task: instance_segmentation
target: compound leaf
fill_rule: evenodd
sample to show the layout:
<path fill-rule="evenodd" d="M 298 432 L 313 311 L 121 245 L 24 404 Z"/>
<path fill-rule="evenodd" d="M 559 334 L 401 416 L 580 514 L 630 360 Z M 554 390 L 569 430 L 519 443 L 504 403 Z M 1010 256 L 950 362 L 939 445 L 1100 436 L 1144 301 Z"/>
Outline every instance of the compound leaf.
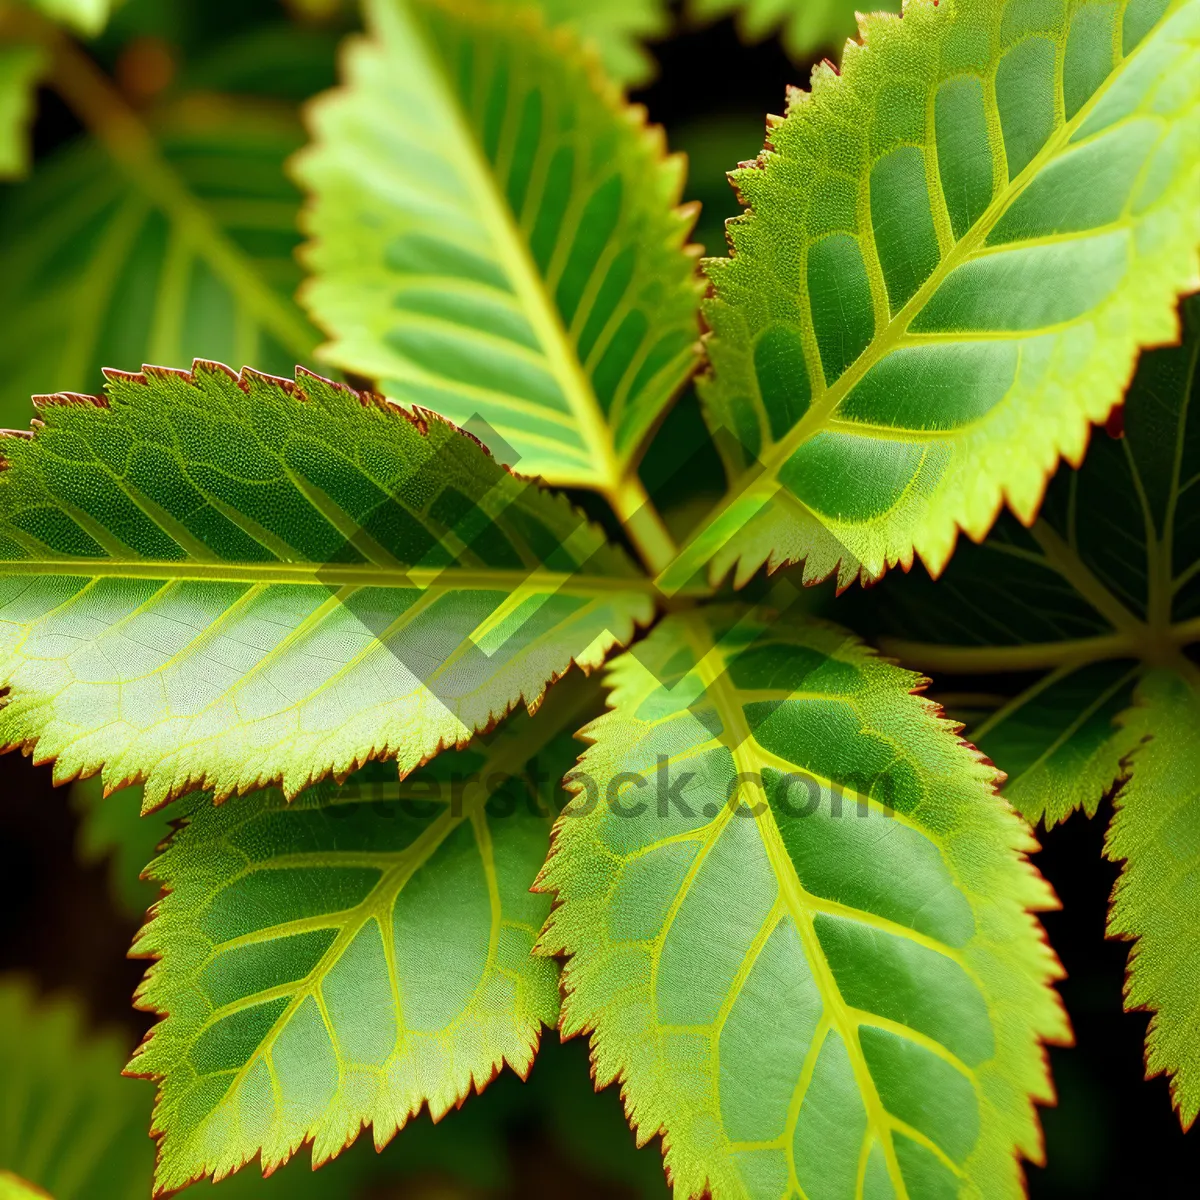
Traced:
<path fill-rule="evenodd" d="M 140 1006 L 166 1014 L 129 1068 L 162 1080 L 154 1126 L 161 1133 L 157 1189 L 169 1192 L 206 1173 L 220 1178 L 259 1154 L 268 1174 L 311 1139 L 314 1167 L 343 1150 L 369 1123 L 379 1149 L 426 1103 L 434 1120 L 488 1083 L 506 1062 L 524 1077 L 531 1067 L 542 1025 L 553 1025 L 558 1011 L 557 969 L 530 951 L 550 902 L 528 890 L 547 851 L 551 811 L 526 775 L 528 764 L 562 728 L 549 713 L 508 723 L 491 741 L 445 756 L 399 785 L 394 772 L 338 789 L 324 784 L 290 803 L 279 792 L 262 791 L 215 806 L 203 794 L 186 803 L 186 823 L 150 870 L 167 890 L 133 952 L 158 958 L 137 996 Z M 559 779 L 574 752 L 541 777 Z"/>
<path fill-rule="evenodd" d="M 311 314 L 332 336 L 322 355 L 338 366 L 370 379 L 393 399 L 426 407 L 479 431 L 498 456 L 532 476 L 617 496 L 647 435 L 695 364 L 699 283 L 685 241 L 695 214 L 678 206 L 685 167 L 679 157 L 665 157 L 663 138 L 598 75 L 568 31 L 547 31 L 536 12 L 433 0 L 374 0 L 368 7 L 374 36 L 354 43 L 347 57 L 347 88 L 317 102 L 311 113 L 317 144 L 298 162 L 297 175 L 312 193 L 307 260 L 315 275 L 302 294 Z"/>
<path fill-rule="evenodd" d="M 761 41 L 777 32 L 787 52 L 798 61 L 809 59 L 815 51 L 840 48 L 844 42 L 857 31 L 856 16 L 859 5 L 855 0 L 690 0 L 689 14 L 697 20 L 713 20 L 735 15 L 740 35 L 749 42 Z M 871 6 L 871 11 L 896 6 L 881 2 Z"/>
<path fill-rule="evenodd" d="M 1122 718 L 1128 733 L 1144 743 L 1133 756 L 1133 775 L 1117 797 L 1116 811 L 1106 837 L 1106 854 L 1125 864 L 1115 889 L 1108 924 L 1109 935 L 1134 939 L 1125 994 L 1127 1008 L 1148 1008 L 1154 1012 L 1147 1035 L 1147 1075 L 1171 1073 L 1171 1093 L 1185 1131 L 1192 1125 L 1200 1108 L 1200 1043 L 1195 1035 L 1200 1012 L 1196 980 L 1200 965 L 1200 672 L 1193 672 L 1190 683 L 1171 671 L 1150 675 L 1139 688 L 1138 705 Z"/>
<path fill-rule="evenodd" d="M 28 134 L 35 107 L 34 86 L 44 67 L 46 53 L 37 45 L 15 44 L 0 44 L 0 180 L 21 177 L 28 170 L 29 156 Z"/>
<path fill-rule="evenodd" d="M 1052 1096 L 1040 1042 L 1069 1036 L 1051 981 L 1060 972 L 1031 911 L 1052 906 L 1052 893 L 1023 857 L 1035 844 L 995 791 L 995 773 L 914 690 L 920 678 L 877 659 L 839 629 L 765 611 L 716 608 L 671 616 L 610 670 L 612 711 L 583 731 L 592 744 L 567 782 L 578 798 L 561 815 L 540 885 L 558 896 L 539 948 L 566 955 L 562 1028 L 567 1035 L 590 1031 L 598 1086 L 621 1079 L 628 1115 L 643 1141 L 661 1129 L 677 1197 L 867 1196 L 1022 1195 L 1018 1154 L 1040 1159 L 1040 1135 L 1032 1102 Z"/>
<path fill-rule="evenodd" d="M 57 780 L 103 771 L 107 790 L 142 781 L 148 808 L 199 786 L 219 797 L 278 782 L 289 796 L 329 773 L 342 777 L 372 758 L 397 758 L 402 774 L 502 717 L 522 699 L 531 707 L 573 662 L 588 671 L 653 615 L 650 583 L 567 502 L 513 476 L 471 438 L 452 426 L 301 372 L 296 383 L 198 362 L 192 374 L 148 367 L 142 376 L 111 373 L 107 400 L 65 395 L 41 398 L 36 432 L 1 442 L 8 469 L 0 473 L 0 682 L 10 693 L 0 715 L 0 745 L 30 748 L 39 762 L 54 759 Z"/>
<path fill-rule="evenodd" d="M 145 1133 L 150 1101 L 145 1088 L 120 1076 L 126 1048 L 114 1034 L 84 1037 L 84 1015 L 75 1003 L 65 999 L 45 1000 L 18 978 L 0 981 L 0 1162 L 0 1196 L 7 1200 L 50 1194 L 55 1200 L 144 1200 L 152 1169 L 152 1150 Z M 30 1183 L 45 1191 L 21 1191 L 13 1179 Z"/>
<path fill-rule="evenodd" d="M 966 717 L 969 737 L 1010 777 L 1004 795 L 1031 822 L 1052 826 L 1081 807 L 1090 815 L 1125 772 L 1124 761 L 1139 741 L 1117 717 L 1131 705 L 1138 679 L 1166 662 L 1189 674 L 1185 649 L 1200 641 L 1200 515 L 1191 496 L 1200 478 L 1200 298 L 1191 298 L 1182 305 L 1184 344 L 1143 354 L 1123 410 L 1118 437 L 1098 434 L 1081 471 L 1062 471 L 1050 486 L 1039 520 L 1028 530 L 1010 517 L 1003 518 L 983 546 L 963 546 L 938 585 L 915 574 L 892 582 L 876 609 L 891 636 L 882 641 L 886 651 L 934 675 L 944 687 L 950 674 L 986 676 L 989 693 L 970 700 L 976 711 Z"/>
<path fill-rule="evenodd" d="M 0 307 L 8 316 L 0 330 L 0 422 L 17 428 L 28 423 L 30 394 L 48 391 L 91 391 L 103 386 L 102 368 L 115 362 L 190 362 L 195 358 L 257 365 L 272 373 L 291 374 L 297 362 L 310 362 L 319 337 L 291 298 L 303 275 L 293 255 L 301 237 L 295 223 L 301 195 L 283 173 L 283 162 L 303 141 L 297 122 L 250 105 L 211 98 L 167 113 L 155 127 L 154 162 L 134 169 L 113 159 L 103 146 L 89 139 L 69 147 L 36 169 L 31 179 L 0 202 Z"/>
<path fill-rule="evenodd" d="M 713 374 L 702 388 L 710 424 L 721 442 L 731 475 L 731 494 L 683 553 L 666 581 L 672 585 L 704 565 L 744 582 L 758 567 L 805 560 L 805 578 L 871 579 L 919 554 L 935 574 L 946 565 L 960 527 L 981 540 L 1006 500 L 1022 521 L 1031 521 L 1059 456 L 1078 464 L 1093 421 L 1103 421 L 1121 395 L 1139 347 L 1176 339 L 1176 296 L 1200 283 L 1200 0 L 942 0 L 911 0 L 901 19 L 883 14 L 865 19 L 863 43 L 847 46 L 840 77 L 828 64 L 814 70 L 812 94 L 793 92 L 759 162 L 732 175 L 750 211 L 729 226 L 733 256 L 707 264 L 715 295 L 707 309 Z"/>

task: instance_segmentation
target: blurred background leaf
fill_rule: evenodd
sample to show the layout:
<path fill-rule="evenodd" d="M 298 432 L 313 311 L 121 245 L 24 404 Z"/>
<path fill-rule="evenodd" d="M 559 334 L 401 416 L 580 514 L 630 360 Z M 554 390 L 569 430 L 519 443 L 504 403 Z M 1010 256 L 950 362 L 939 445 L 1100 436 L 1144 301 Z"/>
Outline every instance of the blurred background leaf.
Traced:
<path fill-rule="evenodd" d="M 29 162 L 28 130 L 34 114 L 34 86 L 45 65 L 45 53 L 35 44 L 0 44 L 0 179 L 18 178 L 27 173 Z"/>
<path fill-rule="evenodd" d="M 664 1198 L 668 1195 L 657 1152 L 637 1153 L 614 1090 L 600 1095 L 591 1090 L 583 1043 L 546 1045 L 527 1086 L 510 1073 L 435 1126 L 425 1113 L 415 1119 L 379 1154 L 366 1138 L 315 1173 L 302 1156 L 264 1181 L 255 1162 L 220 1183 L 224 1200 L 386 1200 L 534 1200 L 541 1197 Z M 0 981 L 0 1186 L 4 1172 L 40 1187 L 57 1200 L 146 1200 L 151 1190 L 154 1148 L 147 1135 L 153 1089 L 149 1083 L 120 1076 L 127 1048 L 120 1033 L 89 1031 L 81 1005 L 70 996 L 40 997 L 27 980 L 9 976 Z"/>

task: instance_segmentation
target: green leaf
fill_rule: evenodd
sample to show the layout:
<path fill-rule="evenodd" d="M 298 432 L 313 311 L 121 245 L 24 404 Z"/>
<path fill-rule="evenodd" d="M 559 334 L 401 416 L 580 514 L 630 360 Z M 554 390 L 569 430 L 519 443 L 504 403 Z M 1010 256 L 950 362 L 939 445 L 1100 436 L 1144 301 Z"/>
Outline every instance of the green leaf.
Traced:
<path fill-rule="evenodd" d="M 960 528 L 981 540 L 1005 503 L 1030 522 L 1060 455 L 1078 464 L 1093 421 L 1103 421 L 1119 399 L 1139 348 L 1176 338 L 1175 297 L 1200 283 L 1200 0 L 1047 0 L 912 0 L 903 15 L 866 18 L 863 44 L 848 45 L 840 76 L 826 64 L 814 70 L 812 94 L 794 92 L 758 163 L 732 175 L 750 211 L 729 227 L 734 256 L 706 265 L 716 295 L 707 308 L 713 373 L 701 390 L 731 475 L 731 492 L 664 581 L 672 587 L 708 562 L 712 575 L 745 580 L 759 567 L 805 560 L 805 579 L 870 580 L 919 554 L 935 574 L 947 564 Z"/>
<path fill-rule="evenodd" d="M 33 7 L 52 19 L 71 28 L 84 36 L 95 36 L 103 30 L 114 6 L 114 0 L 30 0 Z"/>
<path fill-rule="evenodd" d="M 1113 722 L 1130 705 L 1138 678 L 1164 664 L 1191 674 L 1185 648 L 1200 641 L 1200 518 L 1192 494 L 1200 477 L 1200 297 L 1183 304 L 1184 344 L 1144 354 L 1124 406 L 1120 438 L 1098 434 L 1081 471 L 1061 471 L 1047 493 L 1041 516 L 1028 530 L 1006 516 L 982 546 L 963 546 L 938 585 L 916 574 L 893 582 L 879 598 L 878 613 L 892 635 L 881 642 L 886 651 L 931 674 L 949 689 L 948 675 L 983 676 L 990 694 L 976 699 L 977 715 L 968 722 L 968 736 L 1010 777 L 1004 795 L 1031 822 L 1052 826 L 1080 807 L 1090 815 L 1125 772 L 1122 763 L 1139 738 Z"/>
<path fill-rule="evenodd" d="M 52 1200 L 45 1191 L 37 1188 L 7 1171 L 0 1171 L 0 1200 Z"/>
<path fill-rule="evenodd" d="M 107 400 L 62 395 L 40 399 L 40 424 L 32 436 L 12 435 L 1 443 L 9 469 L 0 473 L 0 683 L 11 695 L 0 713 L 0 745 L 25 747 L 64 781 L 102 769 L 107 790 L 142 781 L 148 808 L 199 786 L 224 796 L 278 782 L 289 797 L 330 773 L 342 777 L 372 758 L 397 758 L 403 775 L 445 746 L 461 745 L 523 701 L 534 708 L 548 683 L 576 664 L 588 671 L 653 616 L 652 585 L 567 502 L 509 474 L 469 436 L 430 415 L 417 415 L 303 372 L 295 383 L 199 362 L 191 374 L 150 367 L 144 375 L 111 374 Z"/>
<path fill-rule="evenodd" d="M 45 52 L 39 46 L 18 44 L 0 44 L 0 179 L 16 178 L 25 174 L 29 165 L 28 135 L 35 108 L 34 87 L 45 65 Z"/>
<path fill-rule="evenodd" d="M 1170 1073 L 1172 1097 L 1186 1131 L 1200 1112 L 1200 1043 L 1197 1039 L 1197 972 L 1200 967 L 1200 672 L 1194 672 L 1190 684 L 1171 671 L 1150 675 L 1139 688 L 1138 705 L 1121 719 L 1129 735 L 1146 743 L 1133 756 L 1133 776 L 1119 794 L 1104 848 L 1109 858 L 1126 861 L 1114 891 L 1108 926 L 1108 934 L 1137 940 L 1131 952 L 1125 993 L 1126 1007 L 1153 1010 L 1147 1038 L 1147 1076 Z"/>
<path fill-rule="evenodd" d="M 994 790 L 996 774 L 914 690 L 920 678 L 881 661 L 840 630 L 767 611 L 714 608 L 671 616 L 610 670 L 612 711 L 582 732 L 593 744 L 566 781 L 578 798 L 559 818 L 550 859 L 537 885 L 558 895 L 539 949 L 571 956 L 564 970 L 563 1034 L 590 1031 L 598 1087 L 620 1078 L 628 1115 L 643 1141 L 662 1129 L 675 1196 L 744 1197 L 1022 1195 L 1018 1154 L 1039 1161 L 1042 1147 L 1033 1102 L 1052 1098 L 1041 1042 L 1065 1040 L 1069 1031 L 1050 982 L 1061 973 L 1031 911 L 1054 906 L 1053 894 L 1023 857 L 1035 843 Z"/>
<path fill-rule="evenodd" d="M 154 1090 L 141 1082 L 120 1077 L 129 1047 L 114 1034 L 84 1035 L 84 1019 L 74 1001 L 36 997 L 23 981 L 0 979 L 0 1151 L 0 1197 L 26 1200 L 27 1192 L 5 1193 L 4 1186 L 20 1176 L 46 1188 L 55 1200 L 146 1200 L 153 1190 L 154 1154 L 148 1135 Z M 506 1127 L 514 1110 L 513 1096 L 498 1089 L 483 1102 L 437 1126 L 424 1119 L 406 1129 L 404 1139 L 381 1156 L 366 1140 L 316 1173 L 300 1162 L 265 1179 L 249 1171 L 222 1183 L 221 1200 L 263 1200 L 269 1196 L 295 1200 L 363 1200 L 401 1179 L 437 1177 L 476 1187 L 496 1187 L 506 1181 Z M 563 1095 L 574 1098 L 571 1081 L 559 1073 Z M 544 1106 L 551 1100 L 535 1079 L 534 1092 Z M 626 1150 L 625 1164 L 635 1157 Z M 585 1071 L 580 1081 L 587 1092 Z"/>
<path fill-rule="evenodd" d="M 667 33 L 670 24 L 667 0 L 535 0 L 550 26 L 565 26 L 572 29 L 599 54 L 608 75 L 618 83 L 634 86 L 647 83 L 655 73 L 655 62 L 642 45 L 645 40 L 661 37 Z M 485 0 L 498 10 L 512 10 L 513 0 Z"/>
<path fill-rule="evenodd" d="M 840 50 L 845 40 L 856 35 L 858 6 L 854 0 L 689 0 L 689 14 L 694 20 L 709 21 L 735 15 L 740 35 L 748 42 L 757 42 L 777 33 L 789 55 L 798 61 L 807 61 L 817 51 L 829 49 Z M 870 10 L 894 8 L 893 4 L 877 3 Z"/>
<path fill-rule="evenodd" d="M 532 1065 L 542 1025 L 553 1025 L 558 1011 L 557 966 L 530 953 L 550 902 L 528 890 L 546 854 L 552 809 L 529 776 L 529 764 L 595 691 L 584 685 L 567 708 L 506 724 L 496 737 L 437 761 L 399 786 L 394 771 L 338 790 L 324 785 L 289 803 L 279 792 L 259 792 L 216 806 L 203 794 L 186 803 L 186 823 L 151 869 L 167 891 L 133 953 L 158 958 L 138 994 L 139 1006 L 167 1014 L 130 1066 L 162 1081 L 154 1127 L 162 1133 L 156 1187 L 169 1192 L 204 1174 L 221 1177 L 259 1154 L 266 1173 L 287 1160 L 304 1141 L 312 1140 L 314 1167 L 337 1154 L 369 1124 L 380 1148 L 427 1103 L 434 1121 L 484 1087 L 506 1063 L 524 1077 Z M 543 757 L 535 780 L 557 780 L 576 755 Z"/>
<path fill-rule="evenodd" d="M 25 982 L 10 977 L 0 981 L 0 1165 L 0 1198 L 36 1196 L 42 1192 L 5 1191 L 5 1172 L 35 1185 L 58 1200 L 145 1200 L 152 1167 L 152 1149 L 145 1132 L 150 1098 L 145 1088 L 120 1076 L 127 1048 L 116 1034 L 84 1037 L 84 1016 L 72 1000 L 38 998 Z"/>
<path fill-rule="evenodd" d="M 164 117 L 142 158 L 118 163 L 99 143 L 89 140 L 71 146 L 37 168 L 31 180 L 0 199 L 0 310 L 8 315 L 0 330 L 0 423 L 20 428 L 30 419 L 29 395 L 47 391 L 92 391 L 102 386 L 101 368 L 117 363 L 188 362 L 197 357 L 259 366 L 264 370 L 290 375 L 298 362 L 311 361 L 318 337 L 291 298 L 303 275 L 294 258 L 299 193 L 283 174 L 283 160 L 302 143 L 297 122 L 249 105 L 198 97 Z"/>
<path fill-rule="evenodd" d="M 296 174 L 313 193 L 306 258 L 315 275 L 302 297 L 332 339 L 321 352 L 328 361 L 375 382 L 390 398 L 430 408 L 461 424 L 480 419 L 496 456 L 552 483 L 598 489 L 616 502 L 647 436 L 696 362 L 698 282 L 685 242 L 695 211 L 677 207 L 685 170 L 681 158 L 664 156 L 664 138 L 591 67 L 568 32 L 546 30 L 533 10 L 507 10 L 439 0 L 376 0 L 368 6 L 374 36 L 354 43 L 347 56 L 347 87 L 318 102 L 311 113 L 317 144 L 300 159 Z"/>

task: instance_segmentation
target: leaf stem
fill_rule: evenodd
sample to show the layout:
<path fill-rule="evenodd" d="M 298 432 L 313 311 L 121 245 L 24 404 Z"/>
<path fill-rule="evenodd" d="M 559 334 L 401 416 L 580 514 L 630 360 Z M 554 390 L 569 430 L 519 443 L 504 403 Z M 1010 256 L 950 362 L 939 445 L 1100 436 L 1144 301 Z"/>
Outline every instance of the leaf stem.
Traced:
<path fill-rule="evenodd" d="M 1155 639 L 1149 626 L 1140 624 L 1128 630 L 1091 638 L 1027 644 L 963 646 L 928 643 L 883 637 L 877 641 L 881 651 L 913 668 L 944 673 L 1009 673 L 1076 665 L 1125 657 L 1154 662 L 1174 662 L 1182 647 L 1200 640 L 1200 617 L 1169 626 L 1164 639 Z"/>
<path fill-rule="evenodd" d="M 880 637 L 879 646 L 883 653 L 917 669 L 948 673 L 999 673 L 1020 672 L 1124 657 L 1139 658 L 1142 642 L 1135 634 L 1117 633 L 1090 638 L 1044 643 L 967 646 L 944 645 Z"/>
<path fill-rule="evenodd" d="M 229 283 L 249 312 L 301 362 L 311 357 L 318 338 L 308 323 L 273 291 L 244 260 L 242 253 L 189 191 L 163 157 L 153 136 L 94 61 L 65 35 L 45 21 L 37 21 L 37 35 L 51 53 L 50 84 L 140 190 L 169 216 L 197 254 Z"/>
<path fill-rule="evenodd" d="M 651 576 L 657 577 L 672 563 L 678 552 L 677 546 L 636 471 L 631 469 L 615 488 L 605 495 Z"/>

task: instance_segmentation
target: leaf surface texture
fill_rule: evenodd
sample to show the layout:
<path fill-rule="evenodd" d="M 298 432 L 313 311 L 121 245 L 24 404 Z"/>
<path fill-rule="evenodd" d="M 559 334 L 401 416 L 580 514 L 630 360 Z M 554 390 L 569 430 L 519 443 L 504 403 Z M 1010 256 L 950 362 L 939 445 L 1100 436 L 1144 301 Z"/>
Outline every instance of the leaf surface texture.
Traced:
<path fill-rule="evenodd" d="M 1022 1195 L 1018 1155 L 1041 1156 L 1034 1102 L 1051 1096 L 1040 1040 L 1066 1037 L 1065 1019 L 1049 983 L 1059 972 L 1031 911 L 1052 905 L 1052 893 L 1023 858 L 1033 841 L 994 791 L 995 774 L 913 690 L 919 678 L 878 660 L 842 630 L 764 611 L 717 608 L 669 618 L 610 670 L 612 711 L 583 731 L 592 745 L 567 780 L 577 797 L 560 818 L 540 886 L 558 894 L 540 949 L 567 956 L 562 1027 L 566 1035 L 590 1031 L 598 1086 L 622 1079 L 627 1112 L 642 1141 L 661 1129 L 676 1197 L 892 1196 Z"/>
<path fill-rule="evenodd" d="M 435 1120 L 488 1083 L 506 1062 L 524 1077 L 532 1064 L 542 1025 L 554 1023 L 558 1010 L 557 967 L 529 953 L 549 901 L 528 891 L 547 850 L 551 811 L 526 776 L 527 766 L 559 728 L 552 720 L 522 718 L 488 741 L 442 757 L 398 788 L 394 770 L 339 790 L 324 785 L 289 804 L 279 792 L 263 791 L 214 807 L 206 795 L 187 802 L 186 823 L 151 869 L 168 890 L 133 952 L 159 958 L 138 994 L 139 1005 L 167 1014 L 130 1066 L 162 1081 L 154 1124 L 161 1133 L 157 1188 L 172 1190 L 205 1173 L 220 1178 L 261 1152 L 263 1170 L 271 1171 L 311 1139 L 314 1167 L 340 1152 L 369 1124 L 379 1149 L 426 1104 Z M 547 772 L 555 781 L 574 754 Z"/>
<path fill-rule="evenodd" d="M 9 468 L 0 473 L 0 680 L 10 695 L 0 714 L 0 744 L 32 748 L 37 761 L 55 760 L 60 781 L 102 770 L 108 789 L 143 781 L 148 807 L 200 785 L 223 796 L 276 782 L 290 795 L 329 773 L 343 776 L 372 758 L 396 758 L 405 774 L 444 746 L 461 745 L 523 700 L 533 707 L 548 684 L 575 663 L 588 670 L 654 614 L 648 582 L 568 502 L 512 475 L 464 433 L 432 416 L 427 420 L 309 374 L 291 382 L 199 362 L 191 374 L 149 367 L 145 376 L 112 375 L 107 401 L 67 396 L 43 398 L 40 426 L 32 437 L 11 436 L 1 444 Z"/>
<path fill-rule="evenodd" d="M 867 18 L 863 44 L 848 45 L 840 74 L 818 66 L 810 93 L 794 92 L 759 161 L 732 176 L 750 211 L 729 227 L 734 256 L 707 264 L 716 297 L 707 306 L 713 374 L 702 387 L 707 414 L 731 472 L 731 494 L 685 550 L 668 582 L 709 562 L 712 574 L 745 581 L 758 567 L 805 560 L 805 578 L 872 579 L 919 554 L 935 574 L 945 566 L 960 528 L 981 540 L 1004 503 L 1030 521 L 1060 455 L 1078 464 L 1091 427 L 1117 404 L 1139 348 L 1176 338 L 1175 298 L 1200 283 L 1200 3 L 1194 0 L 1133 0 L 1115 5 L 1074 0 L 913 0 L 903 15 Z"/>
<path fill-rule="evenodd" d="M 662 134 L 595 72 L 567 31 L 548 32 L 532 9 L 512 12 L 433 0 L 376 0 L 368 6 L 374 35 L 347 55 L 347 85 L 311 110 L 317 141 L 298 166 L 298 176 L 313 195 L 307 261 L 315 276 L 302 294 L 311 314 L 332 337 L 322 353 L 329 362 L 368 378 L 391 398 L 429 408 L 475 430 L 508 463 L 552 483 L 616 492 L 649 432 L 696 362 L 699 281 L 684 243 L 694 216 L 677 206 L 683 181 L 683 160 L 665 157 Z"/>

